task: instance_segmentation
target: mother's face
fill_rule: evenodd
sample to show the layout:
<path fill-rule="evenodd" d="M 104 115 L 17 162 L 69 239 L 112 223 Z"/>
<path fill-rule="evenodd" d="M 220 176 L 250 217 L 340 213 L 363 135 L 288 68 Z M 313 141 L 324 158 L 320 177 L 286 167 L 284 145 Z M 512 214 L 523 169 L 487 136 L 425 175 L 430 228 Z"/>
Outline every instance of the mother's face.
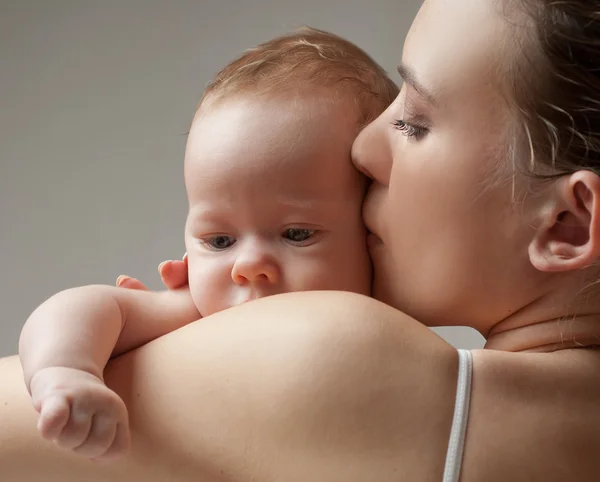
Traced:
<path fill-rule="evenodd" d="M 443 324 L 471 325 L 485 333 L 490 323 L 501 320 L 527 303 L 532 293 L 528 291 L 537 275 L 528 260 L 527 247 L 532 233 L 525 215 L 514 208 L 506 151 L 509 110 L 499 87 L 505 61 L 503 54 L 507 32 L 505 21 L 492 0 L 426 0 L 407 37 L 400 70 L 405 83 L 396 101 L 357 138 L 353 150 L 355 165 L 373 178 L 374 182 L 364 206 L 365 223 L 375 235 L 369 242 L 375 269 L 374 290 L 375 296 L 430 325 Z"/>

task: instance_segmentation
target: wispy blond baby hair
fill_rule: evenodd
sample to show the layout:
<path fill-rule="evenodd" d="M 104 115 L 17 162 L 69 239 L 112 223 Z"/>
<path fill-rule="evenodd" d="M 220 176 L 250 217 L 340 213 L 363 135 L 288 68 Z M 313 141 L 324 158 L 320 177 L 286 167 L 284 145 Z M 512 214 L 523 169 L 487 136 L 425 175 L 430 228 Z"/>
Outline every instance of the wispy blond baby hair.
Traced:
<path fill-rule="evenodd" d="M 308 27 L 304 27 L 268 41 L 248 50 L 220 71 L 206 89 L 198 106 L 199 111 L 209 104 L 232 95 L 249 93 L 255 95 L 278 93 L 284 94 L 308 88 L 322 88 L 328 90 L 328 94 L 335 98 L 338 92 L 350 97 L 356 102 L 359 112 L 359 123 L 361 127 L 377 117 L 391 103 L 398 93 L 398 88 L 379 64 L 361 49 L 352 43 L 332 33 Z"/>

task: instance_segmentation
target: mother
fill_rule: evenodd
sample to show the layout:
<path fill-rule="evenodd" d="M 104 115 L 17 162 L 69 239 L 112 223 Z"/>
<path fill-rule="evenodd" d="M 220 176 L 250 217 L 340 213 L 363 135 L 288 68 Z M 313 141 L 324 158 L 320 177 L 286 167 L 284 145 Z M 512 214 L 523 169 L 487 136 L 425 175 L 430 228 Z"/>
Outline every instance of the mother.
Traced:
<path fill-rule="evenodd" d="M 16 358 L 0 360 L 0 470 L 6 481 L 227 481 L 441 481 L 452 421 L 458 365 L 456 351 L 423 325 L 470 325 L 487 336 L 487 349 L 475 352 L 471 403 L 461 481 L 597 480 L 600 467 L 600 353 L 595 349 L 600 338 L 599 258 L 600 244 L 600 0 L 426 0 L 407 37 L 400 71 L 406 81 L 399 97 L 354 143 L 354 163 L 375 181 L 365 203 L 365 221 L 373 233 L 370 245 L 375 268 L 375 297 L 386 304 L 348 293 L 297 293 L 264 299 L 211 316 L 112 361 L 105 378 L 129 404 L 134 442 L 133 455 L 113 465 L 95 465 L 41 442 Z"/>

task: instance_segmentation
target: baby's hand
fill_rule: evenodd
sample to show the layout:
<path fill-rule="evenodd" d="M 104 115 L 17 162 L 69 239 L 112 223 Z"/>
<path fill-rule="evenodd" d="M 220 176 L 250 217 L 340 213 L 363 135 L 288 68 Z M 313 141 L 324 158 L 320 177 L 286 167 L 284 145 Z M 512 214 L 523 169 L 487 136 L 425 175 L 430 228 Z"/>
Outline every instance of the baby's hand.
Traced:
<path fill-rule="evenodd" d="M 127 409 L 122 399 L 96 376 L 82 370 L 62 367 L 50 367 L 38 371 L 31 380 L 30 387 L 34 407 L 40 414 L 38 428 L 44 439 L 53 440 L 60 446 L 71 450 L 86 457 L 98 460 L 108 460 L 124 454 L 129 449 L 130 439 Z"/>

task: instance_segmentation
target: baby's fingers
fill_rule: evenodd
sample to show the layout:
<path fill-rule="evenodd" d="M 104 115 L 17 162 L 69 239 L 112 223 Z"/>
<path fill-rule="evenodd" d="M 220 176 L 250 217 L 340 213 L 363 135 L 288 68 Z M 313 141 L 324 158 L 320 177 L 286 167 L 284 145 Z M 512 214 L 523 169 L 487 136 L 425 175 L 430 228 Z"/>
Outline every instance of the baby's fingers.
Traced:
<path fill-rule="evenodd" d="M 117 423 L 116 428 L 115 436 L 109 447 L 103 455 L 94 458 L 97 460 L 103 461 L 112 460 L 128 452 L 130 448 L 130 434 L 128 426 L 128 423 Z"/>
<path fill-rule="evenodd" d="M 125 275 L 120 275 L 117 279 L 116 283 L 117 287 L 125 288 L 135 290 L 148 291 L 148 288 L 140 281 L 135 278 L 130 277 Z"/>
<path fill-rule="evenodd" d="M 182 260 L 174 260 L 163 262 L 158 268 L 161 279 L 167 289 L 172 290 L 180 289 L 188 284 L 188 274 L 187 257 Z"/>
<path fill-rule="evenodd" d="M 91 428 L 93 413 L 86 409 L 74 403 L 71 409 L 70 416 L 67 423 L 59 435 L 55 440 L 61 447 L 68 449 L 74 449 L 82 445 L 88 437 Z"/>
<path fill-rule="evenodd" d="M 38 429 L 44 439 L 53 440 L 57 439 L 60 434 L 69 421 L 70 411 L 70 407 L 69 403 L 65 397 L 57 396 L 53 396 L 41 402 L 40 416 L 38 422 Z"/>
<path fill-rule="evenodd" d="M 91 427 L 87 437 L 83 443 L 74 449 L 75 452 L 85 457 L 99 459 L 106 453 L 113 443 L 117 432 L 117 421 L 112 417 L 105 413 L 98 413 L 92 418 Z"/>

